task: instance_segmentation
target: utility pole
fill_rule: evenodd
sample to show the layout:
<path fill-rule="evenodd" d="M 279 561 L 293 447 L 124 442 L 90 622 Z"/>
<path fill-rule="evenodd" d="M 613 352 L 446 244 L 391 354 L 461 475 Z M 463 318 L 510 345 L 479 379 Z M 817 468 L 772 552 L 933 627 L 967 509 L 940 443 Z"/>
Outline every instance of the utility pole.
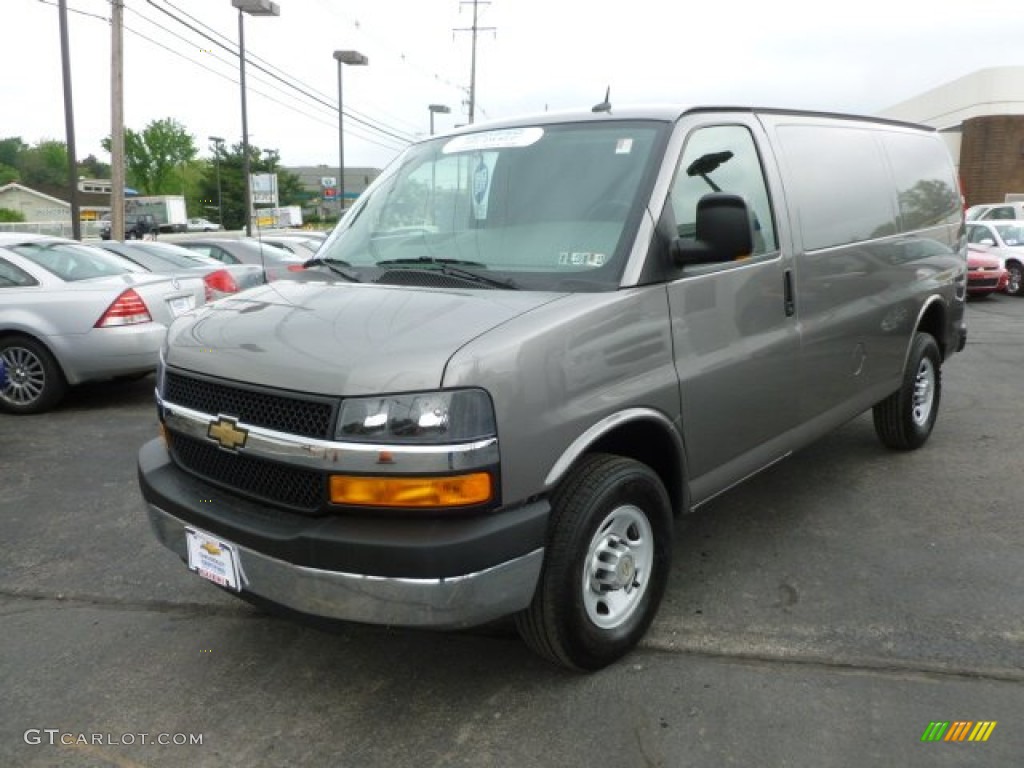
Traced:
<path fill-rule="evenodd" d="M 124 240 L 124 201 L 125 177 L 124 148 L 123 83 L 123 0 L 112 0 L 111 77 L 111 152 L 110 235 L 112 240 Z"/>
<path fill-rule="evenodd" d="M 478 27 L 478 5 L 482 3 L 486 5 L 491 5 L 485 0 L 462 0 L 459 6 L 472 3 L 473 9 L 473 23 L 471 28 L 456 28 L 454 32 L 463 32 L 470 31 L 472 35 L 471 72 L 469 96 L 468 124 L 474 123 L 476 96 L 476 52 L 478 31 L 496 31 L 496 27 Z"/>
<path fill-rule="evenodd" d="M 68 164 L 68 171 L 72 236 L 76 240 L 81 240 L 81 231 L 80 208 L 78 194 L 77 158 L 75 138 L 71 74 L 70 65 L 66 0 L 59 0 L 59 19 L 63 80 L 64 102 Z"/>

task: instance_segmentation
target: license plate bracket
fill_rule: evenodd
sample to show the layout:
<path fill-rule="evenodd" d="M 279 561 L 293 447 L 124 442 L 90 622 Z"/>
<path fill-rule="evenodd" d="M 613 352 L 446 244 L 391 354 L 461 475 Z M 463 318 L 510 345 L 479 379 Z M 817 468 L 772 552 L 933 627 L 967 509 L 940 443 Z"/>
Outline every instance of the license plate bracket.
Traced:
<path fill-rule="evenodd" d="M 188 556 L 188 567 L 199 576 L 223 587 L 241 592 L 240 573 L 236 546 L 198 529 L 185 527 Z"/>

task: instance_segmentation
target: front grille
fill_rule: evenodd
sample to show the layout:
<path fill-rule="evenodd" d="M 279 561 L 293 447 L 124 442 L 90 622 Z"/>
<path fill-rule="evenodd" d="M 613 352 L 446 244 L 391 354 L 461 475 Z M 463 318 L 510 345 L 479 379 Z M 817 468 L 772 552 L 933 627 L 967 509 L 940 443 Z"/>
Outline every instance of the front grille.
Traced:
<path fill-rule="evenodd" d="M 260 426 L 282 432 L 320 439 L 330 439 L 336 402 L 327 398 L 296 397 L 272 392 L 243 388 L 209 379 L 183 375 L 172 371 L 167 371 L 163 397 L 165 401 L 215 416 L 221 414 L 229 415 L 248 425 Z"/>
<path fill-rule="evenodd" d="M 999 281 L 998 278 L 980 278 L 969 281 L 969 285 L 972 287 L 993 287 L 997 286 Z"/>
<path fill-rule="evenodd" d="M 225 451 L 217 447 L 178 433 L 168 433 L 172 456 L 181 467 L 203 478 L 232 490 L 281 505 L 308 514 L 319 512 L 326 496 L 324 475 L 315 471 L 290 466 Z"/>

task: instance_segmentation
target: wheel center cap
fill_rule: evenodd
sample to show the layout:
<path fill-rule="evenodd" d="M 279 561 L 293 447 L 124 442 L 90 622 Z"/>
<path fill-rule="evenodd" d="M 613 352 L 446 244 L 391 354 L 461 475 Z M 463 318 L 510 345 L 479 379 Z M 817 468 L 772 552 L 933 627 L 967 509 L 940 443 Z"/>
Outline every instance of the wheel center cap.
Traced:
<path fill-rule="evenodd" d="M 618 562 L 616 566 L 615 573 L 617 581 L 621 588 L 629 587 L 634 582 L 636 572 L 635 561 L 631 555 L 624 555 Z"/>

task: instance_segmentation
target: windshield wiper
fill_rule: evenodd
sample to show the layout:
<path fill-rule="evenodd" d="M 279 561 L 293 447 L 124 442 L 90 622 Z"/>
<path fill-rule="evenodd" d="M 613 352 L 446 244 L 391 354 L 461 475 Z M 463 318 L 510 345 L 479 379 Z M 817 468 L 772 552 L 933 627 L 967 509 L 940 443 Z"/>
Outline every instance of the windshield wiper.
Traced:
<path fill-rule="evenodd" d="M 376 266 L 389 265 L 409 265 L 428 264 L 468 266 L 486 268 L 486 264 L 479 262 L 447 258 L 440 258 L 428 256 L 422 256 L 415 258 L 400 258 L 378 261 Z"/>
<path fill-rule="evenodd" d="M 418 267 L 426 265 L 436 265 L 439 269 L 426 271 L 435 271 L 450 276 L 456 277 L 480 284 L 506 289 L 515 290 L 519 288 L 512 279 L 491 277 L 460 267 L 474 267 L 487 269 L 487 265 L 479 262 L 455 259 L 422 256 L 417 258 L 404 258 L 385 260 L 377 262 L 377 266 L 401 266 Z"/>
<path fill-rule="evenodd" d="M 347 261 L 330 257 L 313 257 L 302 264 L 303 268 L 307 269 L 314 266 L 325 266 L 333 272 L 353 282 L 362 282 L 361 278 L 349 268 L 353 266 Z"/>

